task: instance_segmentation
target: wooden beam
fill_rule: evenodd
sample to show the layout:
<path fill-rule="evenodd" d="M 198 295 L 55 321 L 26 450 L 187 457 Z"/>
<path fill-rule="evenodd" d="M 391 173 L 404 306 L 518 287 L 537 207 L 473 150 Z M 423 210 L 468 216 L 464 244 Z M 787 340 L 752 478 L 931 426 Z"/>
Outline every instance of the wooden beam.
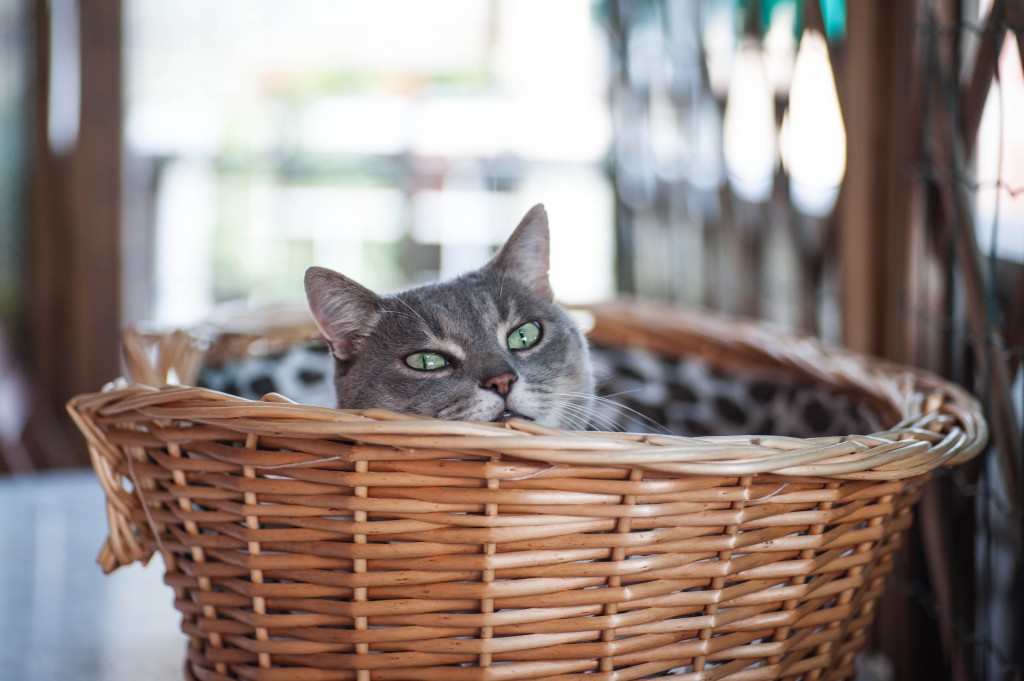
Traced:
<path fill-rule="evenodd" d="M 50 70 L 50 2 L 35 0 L 36 42 L 35 115 L 32 139 L 32 197 L 31 276 L 29 292 L 30 365 L 35 382 L 46 401 L 63 415 L 63 402 L 77 393 L 97 390 L 119 373 L 121 198 L 122 100 L 122 0 L 76 3 L 79 12 L 80 70 L 81 81 L 77 137 L 66 150 L 53 150 L 48 133 Z"/>
<path fill-rule="evenodd" d="M 842 68 L 837 71 L 837 83 L 848 139 L 846 175 L 837 211 L 840 295 L 844 344 L 857 350 L 879 355 L 890 355 L 894 344 L 889 336 L 899 328 L 893 320 L 899 319 L 901 294 L 901 251 L 887 247 L 903 226 L 898 224 L 900 197 L 908 192 L 909 177 L 899 171 L 905 159 L 903 149 L 907 141 L 895 122 L 908 119 L 900 115 L 906 99 L 900 78 L 909 57 L 907 32 L 912 3 L 848 3 L 848 38 L 844 51 Z"/>

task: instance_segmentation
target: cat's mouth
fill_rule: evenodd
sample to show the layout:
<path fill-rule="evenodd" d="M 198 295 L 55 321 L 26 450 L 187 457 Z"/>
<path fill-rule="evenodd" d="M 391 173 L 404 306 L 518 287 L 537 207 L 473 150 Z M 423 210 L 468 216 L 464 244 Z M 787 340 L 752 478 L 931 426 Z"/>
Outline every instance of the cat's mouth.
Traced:
<path fill-rule="evenodd" d="M 499 414 L 496 418 L 491 421 L 496 422 L 506 422 L 512 418 L 534 421 L 535 419 L 524 414 L 511 411 L 506 409 Z"/>

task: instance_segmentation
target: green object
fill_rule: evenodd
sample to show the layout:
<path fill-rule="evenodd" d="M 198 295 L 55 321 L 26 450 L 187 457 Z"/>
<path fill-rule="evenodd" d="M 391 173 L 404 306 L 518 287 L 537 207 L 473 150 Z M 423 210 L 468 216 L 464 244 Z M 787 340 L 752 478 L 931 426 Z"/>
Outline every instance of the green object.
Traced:
<path fill-rule="evenodd" d="M 517 328 L 509 335 L 507 340 L 509 348 L 513 350 L 524 350 L 533 346 L 540 340 L 541 334 L 541 328 L 538 322 L 529 322 Z"/>
<path fill-rule="evenodd" d="M 789 28 L 795 38 L 798 40 L 802 30 L 803 24 L 803 3 L 796 0 L 761 0 L 760 5 L 760 23 L 762 36 L 766 33 L 774 21 L 781 21 L 780 17 L 785 16 L 783 13 L 775 13 L 776 8 L 782 6 L 793 6 L 793 12 L 787 16 L 792 17 L 792 24 Z"/>
<path fill-rule="evenodd" d="M 826 37 L 829 42 L 833 42 L 844 39 L 846 34 L 847 16 L 847 5 L 846 0 L 820 0 L 820 4 L 826 33 Z"/>
<path fill-rule="evenodd" d="M 793 24 L 788 27 L 794 37 L 798 40 L 802 32 L 804 24 L 803 17 L 803 0 L 758 0 L 755 4 L 755 0 L 719 0 L 719 2 L 732 3 L 736 10 L 737 30 L 741 34 L 747 30 L 756 31 L 758 37 L 763 38 L 773 23 L 782 20 L 782 17 L 791 18 Z M 791 12 L 776 12 L 777 7 L 793 7 Z M 756 16 L 752 20 L 751 13 L 756 7 Z"/>
<path fill-rule="evenodd" d="M 751 10 L 756 7 L 757 11 L 756 21 L 757 33 L 762 38 L 774 21 L 779 21 L 781 17 L 794 17 L 791 29 L 798 40 L 805 26 L 804 7 L 804 0 L 757 0 L 734 0 L 739 27 L 750 26 Z M 845 38 L 847 25 L 847 0 L 819 0 L 827 39 L 831 42 L 840 41 Z M 793 6 L 793 13 L 775 13 L 778 6 Z"/>
<path fill-rule="evenodd" d="M 444 368 L 449 365 L 449 361 L 440 354 L 429 352 L 414 353 L 406 357 L 405 361 L 407 365 L 414 369 L 424 371 L 432 371 Z"/>
<path fill-rule="evenodd" d="M 17 0 L 6 3 L 0 0 L 0 327 L 16 336 L 22 331 L 27 312 L 24 301 L 29 216 L 27 203 L 29 166 L 28 133 L 30 128 L 28 88 L 31 50 L 28 38 L 30 23 L 28 3 Z"/>

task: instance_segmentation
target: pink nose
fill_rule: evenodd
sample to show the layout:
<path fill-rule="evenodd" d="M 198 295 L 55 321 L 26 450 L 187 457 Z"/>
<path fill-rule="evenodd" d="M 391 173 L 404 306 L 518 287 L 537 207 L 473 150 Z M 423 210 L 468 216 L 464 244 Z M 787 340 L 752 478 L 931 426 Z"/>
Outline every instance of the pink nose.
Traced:
<path fill-rule="evenodd" d="M 486 389 L 492 389 L 502 396 L 507 396 L 510 390 L 510 386 L 517 378 L 516 374 L 509 372 L 487 379 L 481 386 Z"/>

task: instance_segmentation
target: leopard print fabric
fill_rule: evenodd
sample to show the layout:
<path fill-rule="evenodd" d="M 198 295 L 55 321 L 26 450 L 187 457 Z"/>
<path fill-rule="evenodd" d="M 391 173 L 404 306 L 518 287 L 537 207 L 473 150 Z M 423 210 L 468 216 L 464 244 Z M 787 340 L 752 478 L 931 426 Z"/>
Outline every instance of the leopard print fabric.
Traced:
<path fill-rule="evenodd" d="M 296 402 L 317 406 L 336 407 L 336 398 L 332 381 L 333 363 L 326 343 L 311 341 L 274 354 L 250 356 L 240 360 L 226 362 L 216 367 L 206 366 L 201 371 L 198 382 L 202 386 L 248 399 L 258 400 L 264 395 L 271 392 L 278 393 Z"/>
<path fill-rule="evenodd" d="M 744 375 L 724 372 L 692 358 L 664 358 L 646 350 L 593 347 L 592 357 L 597 373 L 599 398 L 590 429 L 664 433 L 689 436 L 744 434 L 775 434 L 802 438 L 879 431 L 880 421 L 872 409 L 840 393 L 781 374 Z M 299 403 L 330 407 L 336 405 L 332 381 L 333 363 L 325 344 L 306 343 L 272 355 L 253 357 L 203 369 L 199 385 L 253 400 L 274 391 Z"/>
<path fill-rule="evenodd" d="M 874 432 L 880 429 L 879 420 L 873 410 L 848 397 L 783 374 L 751 374 L 725 373 L 694 358 L 666 358 L 644 350 L 603 348 L 595 352 L 595 365 L 599 367 L 599 393 L 622 407 L 601 403 L 597 427 L 635 432 L 669 432 L 676 435 L 697 436 L 744 434 L 770 434 L 804 438 L 831 435 Z"/>

